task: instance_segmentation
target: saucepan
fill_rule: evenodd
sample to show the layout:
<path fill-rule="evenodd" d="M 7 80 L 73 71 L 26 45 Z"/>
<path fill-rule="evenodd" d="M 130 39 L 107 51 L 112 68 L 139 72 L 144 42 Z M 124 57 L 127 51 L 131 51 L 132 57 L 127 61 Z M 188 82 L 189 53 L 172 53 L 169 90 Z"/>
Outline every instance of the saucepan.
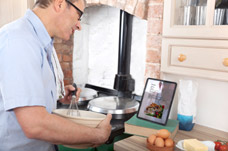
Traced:
<path fill-rule="evenodd" d="M 97 97 L 98 97 L 97 91 L 90 88 L 88 88 L 82 87 L 81 90 L 80 97 L 78 101 L 78 106 L 87 106 L 88 102 L 93 99 Z"/>

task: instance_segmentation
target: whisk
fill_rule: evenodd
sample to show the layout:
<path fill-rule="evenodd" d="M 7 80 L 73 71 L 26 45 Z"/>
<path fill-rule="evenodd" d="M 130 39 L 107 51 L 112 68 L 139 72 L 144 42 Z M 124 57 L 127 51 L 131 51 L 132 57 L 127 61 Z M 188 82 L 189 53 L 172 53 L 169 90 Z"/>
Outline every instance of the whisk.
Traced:
<path fill-rule="evenodd" d="M 75 88 L 75 90 L 71 92 L 72 97 L 71 102 L 68 109 L 67 114 L 68 115 L 73 116 L 75 112 L 74 112 L 76 109 L 76 115 L 79 116 L 80 116 L 80 114 L 76 100 L 76 95 L 75 94 L 77 91 L 77 86 L 74 82 L 73 85 Z"/>

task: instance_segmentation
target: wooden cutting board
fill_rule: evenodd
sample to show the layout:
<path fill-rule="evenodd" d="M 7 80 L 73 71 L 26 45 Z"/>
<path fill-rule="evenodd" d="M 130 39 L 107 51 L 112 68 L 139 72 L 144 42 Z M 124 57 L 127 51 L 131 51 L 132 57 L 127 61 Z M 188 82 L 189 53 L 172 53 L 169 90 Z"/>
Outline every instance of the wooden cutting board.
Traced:
<path fill-rule="evenodd" d="M 144 137 L 136 136 L 132 136 L 130 137 L 125 139 L 117 142 L 115 143 L 114 144 L 114 151 L 148 151 L 150 150 L 146 148 L 146 138 Z"/>

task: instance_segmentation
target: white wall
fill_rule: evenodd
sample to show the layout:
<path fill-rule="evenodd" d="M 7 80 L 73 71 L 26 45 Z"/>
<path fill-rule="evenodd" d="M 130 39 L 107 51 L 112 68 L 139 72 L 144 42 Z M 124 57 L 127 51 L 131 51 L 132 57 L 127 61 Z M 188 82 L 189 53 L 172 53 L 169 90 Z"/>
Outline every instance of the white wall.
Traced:
<path fill-rule="evenodd" d="M 73 73 L 74 81 L 79 84 L 88 83 L 108 88 L 113 89 L 115 74 L 117 74 L 118 58 L 119 29 L 119 22 L 120 10 L 112 7 L 104 6 L 95 6 L 86 8 L 84 17 L 82 21 L 82 31 L 75 32 L 74 46 L 73 63 Z M 144 78 L 146 54 L 146 45 L 147 21 L 139 19 L 134 16 L 133 23 L 132 43 L 131 68 L 131 76 L 135 79 L 136 83 L 136 93 L 141 95 L 144 85 Z"/>
<path fill-rule="evenodd" d="M 180 79 L 184 79 L 196 81 L 198 84 L 197 106 L 197 108 L 196 123 L 205 126 L 217 129 L 228 132 L 228 116 L 227 118 L 228 112 L 228 82 L 224 82 L 211 80 L 196 78 L 183 76 L 167 74 L 164 74 L 164 79 L 179 82 Z M 178 92 L 179 90 L 177 89 L 175 97 L 170 115 L 170 117 L 176 119 L 177 117 Z"/>
<path fill-rule="evenodd" d="M 34 4 L 34 0 L 4 0 L 0 0 L 0 27 L 23 16 L 28 8 L 32 8 L 33 4 Z"/>

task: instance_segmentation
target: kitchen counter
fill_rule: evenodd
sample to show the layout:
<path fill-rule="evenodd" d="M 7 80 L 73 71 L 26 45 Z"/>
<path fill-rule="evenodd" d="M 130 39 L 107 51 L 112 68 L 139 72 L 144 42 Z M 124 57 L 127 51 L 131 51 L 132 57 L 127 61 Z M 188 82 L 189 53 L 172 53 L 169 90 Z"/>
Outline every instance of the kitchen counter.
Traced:
<path fill-rule="evenodd" d="M 195 125 L 193 130 L 191 131 L 186 131 L 178 130 L 178 131 L 174 139 L 174 140 L 176 143 L 180 140 L 187 139 L 195 138 L 202 141 L 205 140 L 209 140 L 213 141 L 220 140 L 228 141 L 228 133 L 218 130 L 202 126 L 198 125 Z M 130 137 L 125 139 L 117 142 L 114 145 L 114 150 L 117 151 L 149 151 L 146 147 L 146 137 L 132 136 Z M 175 148 L 175 151 L 179 151 L 179 149 Z"/>

